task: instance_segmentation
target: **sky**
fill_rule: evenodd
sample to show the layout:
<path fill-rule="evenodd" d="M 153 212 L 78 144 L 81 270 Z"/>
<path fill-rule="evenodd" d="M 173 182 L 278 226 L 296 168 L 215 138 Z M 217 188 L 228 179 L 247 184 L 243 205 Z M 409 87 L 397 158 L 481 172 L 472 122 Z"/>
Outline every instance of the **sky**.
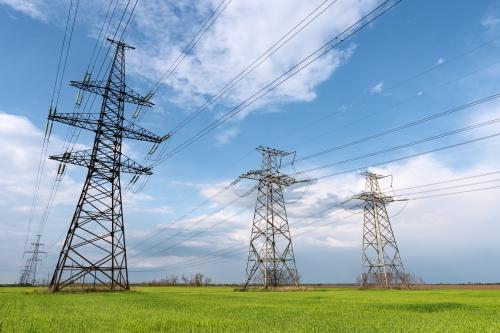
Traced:
<path fill-rule="evenodd" d="M 496 98 L 409 127 L 309 158 L 312 154 L 349 143 L 500 93 L 498 83 L 500 72 L 500 1 L 405 0 L 245 109 L 176 154 L 156 165 L 150 178 L 142 178 L 125 194 L 124 204 L 130 280 L 137 281 L 201 272 L 216 282 L 243 282 L 245 275 L 246 259 L 256 194 L 251 181 L 243 181 L 230 190 L 215 195 L 245 171 L 260 168 L 259 144 L 297 153 L 295 163 L 281 170 L 299 179 L 325 177 L 308 185 L 298 184 L 284 191 L 297 266 L 303 283 L 355 283 L 361 268 L 362 213 L 357 203 L 342 204 L 364 188 L 363 169 L 390 176 L 379 181 L 386 194 L 413 200 L 393 202 L 387 207 L 406 271 L 430 283 L 500 282 L 500 227 L 498 210 L 500 173 L 499 136 L 500 101 Z M 200 113 L 165 144 L 166 153 L 171 152 L 211 123 L 226 114 L 381 4 L 379 0 L 351 0 L 325 1 L 320 15 L 220 97 L 220 90 L 324 1 L 294 0 L 232 0 L 188 54 L 184 49 L 221 2 L 215 0 L 181 1 L 139 0 L 126 31 L 125 41 L 136 48 L 126 52 L 127 85 L 146 95 L 180 56 L 186 55 L 173 73 L 161 82 L 153 99 L 155 107 L 143 111 L 139 125 L 163 136 L 188 117 Z M 0 283 L 15 282 L 24 263 L 23 249 L 40 230 L 57 163 L 46 161 L 33 214 L 30 220 L 37 169 L 40 159 L 46 119 L 51 101 L 70 0 L 0 0 L 0 75 L 0 175 L 0 245 Z M 57 105 L 58 112 L 73 112 L 77 91 L 68 85 L 70 80 L 83 80 L 95 45 L 102 45 L 98 64 L 104 61 L 108 45 L 98 36 L 108 8 L 117 7 L 107 35 L 111 38 L 127 0 L 80 2 Z M 52 273 L 82 187 L 85 170 L 69 165 L 47 216 L 41 239 L 46 252 L 39 269 L 41 279 Z M 71 138 L 67 125 L 55 124 L 47 153 L 59 154 Z M 152 146 L 126 139 L 124 153 L 140 162 Z M 91 144 L 92 133 L 80 132 L 75 147 L 84 149 Z M 125 108 L 129 117 L 135 112 L 132 105 Z M 478 190 L 462 194 L 440 195 L 466 190 Z M 427 185 L 459 178 L 457 182 Z M 91 107 L 97 113 L 100 99 Z M 131 177 L 123 175 L 123 183 L 127 184 Z M 216 101 L 203 108 L 216 95 Z"/>

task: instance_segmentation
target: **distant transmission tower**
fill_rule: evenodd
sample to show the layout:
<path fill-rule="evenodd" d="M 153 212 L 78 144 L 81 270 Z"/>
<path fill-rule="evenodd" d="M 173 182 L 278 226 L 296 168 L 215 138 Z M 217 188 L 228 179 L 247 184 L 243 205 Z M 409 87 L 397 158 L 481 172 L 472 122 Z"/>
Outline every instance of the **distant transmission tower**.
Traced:
<path fill-rule="evenodd" d="M 372 285 L 382 286 L 388 288 L 398 285 L 402 287 L 408 287 L 408 283 L 399 251 L 386 207 L 387 204 L 396 201 L 392 196 L 388 196 L 382 193 L 378 181 L 383 178 L 388 177 L 368 172 L 362 173 L 366 178 L 365 191 L 352 198 L 364 201 L 364 215 L 363 234 L 361 287 Z"/>
<path fill-rule="evenodd" d="M 109 40 L 116 47 L 107 81 L 92 81 L 88 74 L 83 81 L 71 81 L 71 86 L 103 96 L 100 113 L 52 113 L 48 119 L 95 132 L 95 137 L 92 149 L 74 152 L 70 151 L 50 158 L 61 162 L 60 170 L 68 163 L 86 167 L 88 171 L 86 179 L 51 281 L 51 290 L 57 291 L 65 287 L 78 284 L 104 287 L 110 289 L 129 289 L 125 236 L 122 205 L 122 194 L 120 177 L 121 173 L 135 174 L 134 179 L 140 175 L 152 175 L 150 168 L 142 166 L 122 154 L 122 139 L 127 138 L 160 144 L 169 136 L 160 137 L 140 127 L 124 118 L 125 103 L 135 104 L 139 107 L 149 107 L 153 105 L 150 101 L 151 95 L 142 96 L 127 87 L 125 81 L 125 49 L 134 49 L 121 41 Z"/>
<path fill-rule="evenodd" d="M 35 240 L 35 242 L 31 243 L 32 247 L 33 248 L 29 251 L 24 252 L 31 255 L 27 259 L 24 269 L 21 272 L 20 285 L 28 285 L 32 286 L 36 285 L 37 280 L 36 279 L 38 264 L 41 260 L 40 258 L 40 254 L 46 254 L 46 252 L 39 249 L 44 245 L 40 243 L 41 234 L 37 234 Z"/>
<path fill-rule="evenodd" d="M 283 285 L 294 285 L 298 286 L 299 282 L 294 255 L 291 236 L 288 222 L 283 193 L 283 188 L 300 182 L 287 175 L 280 173 L 281 162 L 283 157 L 296 154 L 261 146 L 260 146 L 256 149 L 262 153 L 262 165 L 260 170 L 252 170 L 240 176 L 239 179 L 249 179 L 258 181 L 256 203 L 250 242 L 246 274 L 245 289 L 250 284 L 262 284 L 265 288 Z"/>

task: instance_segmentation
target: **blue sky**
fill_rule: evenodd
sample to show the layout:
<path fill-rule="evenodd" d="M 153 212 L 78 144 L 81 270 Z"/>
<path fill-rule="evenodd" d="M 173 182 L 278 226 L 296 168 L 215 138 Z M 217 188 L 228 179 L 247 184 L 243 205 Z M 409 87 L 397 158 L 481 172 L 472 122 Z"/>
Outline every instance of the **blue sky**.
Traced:
<path fill-rule="evenodd" d="M 215 260 L 200 266 L 187 265 L 188 261 L 214 250 L 248 246 L 252 209 L 234 215 L 255 201 L 255 192 L 215 215 L 209 215 L 236 197 L 231 191 L 211 200 L 210 196 L 243 172 L 260 166 L 259 154 L 253 149 L 260 144 L 297 152 L 298 158 L 497 93 L 500 70 L 500 1 L 416 1 L 406 0 L 341 46 L 252 107 L 159 166 L 141 193 L 127 195 L 125 208 L 131 280 L 153 279 L 166 274 L 190 274 L 198 270 L 221 282 L 241 282 L 244 276 L 245 256 Z M 0 74 L 1 156 L 0 198 L 2 231 L 0 247 L 1 282 L 13 282 L 18 276 L 42 138 L 69 1 L 0 0 Z M 428 282 L 499 281 L 500 269 L 497 264 L 500 247 L 494 236 L 500 231 L 496 206 L 500 193 L 496 190 L 393 204 L 390 209 L 405 268 Z M 162 85 L 155 97 L 156 106 L 144 116 L 141 125 L 163 135 L 174 127 L 322 1 L 233 1 L 169 80 Z M 355 172 L 287 191 L 292 235 L 305 233 L 294 240 L 298 268 L 305 282 L 354 282 L 360 270 L 361 217 L 340 208 L 318 218 L 308 217 L 332 200 L 344 199 L 362 189 L 363 178 Z M 128 84 L 138 91 L 148 92 L 219 2 L 210 0 L 169 2 L 140 0 L 127 32 L 127 41 L 138 48 L 127 53 Z M 214 105 L 173 137 L 168 149 L 173 149 L 217 117 L 225 113 L 380 3 L 375 0 L 352 1 L 340 0 Z M 377 167 L 375 171 L 393 175 L 394 189 L 499 170 L 498 137 L 474 144 Z M 500 103 L 493 101 L 412 128 L 296 164 L 294 170 L 304 170 L 460 128 L 498 117 Z M 72 112 L 76 91 L 66 83 L 83 78 L 108 1 L 82 2 L 75 28 L 58 110 Z M 43 237 L 49 255 L 42 265 L 42 275 L 51 271 L 61 245 L 59 236 L 67 230 L 84 175 L 83 169 L 70 168 L 57 195 Z M 346 170 L 499 132 L 498 123 L 438 140 L 306 175 L 310 177 Z M 47 163 L 33 226 L 36 230 L 57 164 Z M 57 124 L 49 149 L 52 154 L 61 151 L 67 127 Z M 150 146 L 128 141 L 126 154 L 140 160 Z M 153 256 L 139 252 L 160 242 L 171 249 Z M 211 202 L 179 222 L 175 220 L 208 198 Z M 235 191 L 242 193 L 253 184 L 244 181 Z M 134 249 L 134 245 L 160 230 L 165 230 Z M 78 142 L 87 146 L 91 137 L 87 132 Z M 311 227 L 302 227 L 298 221 L 311 221 Z M 172 270 L 162 268 L 179 262 Z M 331 225 L 313 230 L 329 221 Z M 184 240 L 201 231 L 201 235 Z"/>

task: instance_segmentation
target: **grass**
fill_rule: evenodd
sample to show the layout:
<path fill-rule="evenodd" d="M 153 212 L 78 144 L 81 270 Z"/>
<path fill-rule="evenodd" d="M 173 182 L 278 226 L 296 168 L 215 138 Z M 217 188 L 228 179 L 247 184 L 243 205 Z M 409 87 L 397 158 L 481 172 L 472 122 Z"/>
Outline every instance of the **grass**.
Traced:
<path fill-rule="evenodd" d="M 51 294 L 35 288 L 0 288 L 0 332 L 455 332 L 500 332 L 500 290 L 389 290 L 320 289 L 292 292 L 237 292 L 232 288 L 212 287 L 204 288 L 138 287 L 129 292 L 105 293 L 67 293 Z"/>

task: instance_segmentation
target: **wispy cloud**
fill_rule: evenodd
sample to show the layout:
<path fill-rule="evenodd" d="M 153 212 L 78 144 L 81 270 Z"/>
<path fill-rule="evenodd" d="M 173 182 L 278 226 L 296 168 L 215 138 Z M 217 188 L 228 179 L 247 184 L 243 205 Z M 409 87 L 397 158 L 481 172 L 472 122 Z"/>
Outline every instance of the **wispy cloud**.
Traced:
<path fill-rule="evenodd" d="M 481 25 L 484 27 L 489 28 L 493 28 L 497 26 L 500 22 L 500 18 L 491 15 L 484 17 L 481 21 Z"/>
<path fill-rule="evenodd" d="M 22 13 L 36 19 L 46 22 L 48 19 L 47 13 L 45 11 L 45 1 L 39 0 L 0 0 L 0 5 L 4 5 L 9 7 L 14 10 Z"/>
<path fill-rule="evenodd" d="M 371 92 L 373 94 L 379 94 L 383 92 L 384 88 L 384 83 L 381 81 L 379 82 L 373 86 L 372 85 Z"/>
<path fill-rule="evenodd" d="M 231 129 L 226 129 L 222 131 L 215 136 L 216 142 L 222 145 L 227 143 L 233 138 L 240 132 L 240 130 L 236 128 L 229 128 Z"/>
<path fill-rule="evenodd" d="M 213 95 L 236 74 L 242 70 L 312 10 L 318 4 L 296 0 L 278 0 L 273 2 L 258 0 L 259 1 L 232 2 L 210 31 L 205 36 L 196 48 L 179 67 L 176 74 L 164 83 L 173 91 L 172 100 L 195 107 L 192 103 Z M 314 50 L 370 10 L 379 1 L 373 0 L 362 0 L 355 3 L 340 2 L 329 9 L 320 17 L 235 87 L 222 100 L 224 105 L 231 105 L 248 97 L 287 70 Z M 142 8 L 136 19 L 136 25 L 141 32 L 141 39 L 136 40 L 139 47 L 133 64 L 137 73 L 150 79 L 158 77 L 158 73 L 164 72 L 181 51 L 181 45 L 185 44 L 185 40 L 179 40 L 178 29 L 166 20 L 156 19 L 163 10 L 177 17 L 171 10 L 154 1 L 148 4 L 147 12 Z M 262 107 L 270 103 L 283 102 L 310 101 L 316 97 L 315 88 L 330 77 L 335 70 L 350 57 L 355 48 L 350 47 L 332 52 L 271 93 L 259 106 Z M 201 1 L 200 11 L 188 11 L 191 18 L 184 22 L 199 22 L 213 7 L 214 1 Z M 182 34 L 182 38 L 188 40 L 188 36 Z M 243 116 L 252 111 L 248 110 Z"/>

